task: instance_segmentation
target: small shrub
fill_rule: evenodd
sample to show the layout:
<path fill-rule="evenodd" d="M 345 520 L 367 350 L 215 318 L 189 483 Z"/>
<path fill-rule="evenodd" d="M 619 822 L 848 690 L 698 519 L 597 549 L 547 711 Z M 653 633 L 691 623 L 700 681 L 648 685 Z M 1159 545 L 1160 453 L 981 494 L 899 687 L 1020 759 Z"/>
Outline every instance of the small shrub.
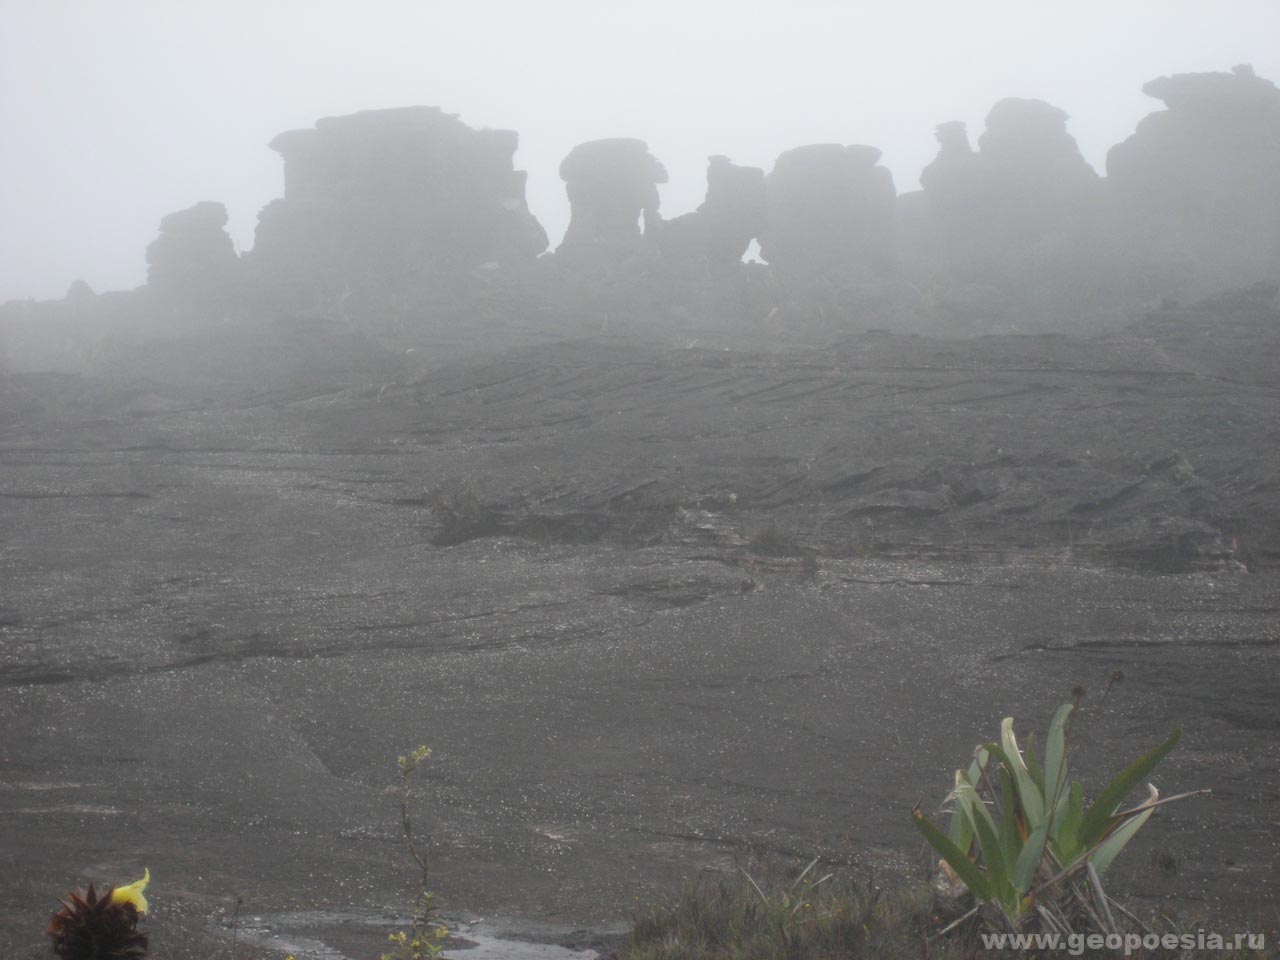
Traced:
<path fill-rule="evenodd" d="M 429 889 L 429 871 L 427 862 L 419 852 L 415 842 L 410 813 L 410 802 L 412 795 L 411 777 L 432 753 L 427 746 L 420 746 L 410 753 L 397 758 L 400 781 L 400 807 L 402 827 L 410 856 L 419 869 L 418 891 L 408 931 L 396 931 L 388 936 L 393 948 L 389 952 L 382 954 L 380 960 L 433 960 L 441 955 L 448 935 L 447 927 L 438 919 L 435 896 Z"/>

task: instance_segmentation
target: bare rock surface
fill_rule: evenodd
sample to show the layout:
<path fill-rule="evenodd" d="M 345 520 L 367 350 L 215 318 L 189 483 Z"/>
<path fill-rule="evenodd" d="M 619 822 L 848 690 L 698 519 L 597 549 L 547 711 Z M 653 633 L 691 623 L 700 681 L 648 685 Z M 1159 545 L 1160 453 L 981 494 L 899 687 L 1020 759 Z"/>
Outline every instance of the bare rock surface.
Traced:
<path fill-rule="evenodd" d="M 1280 895 L 1275 807 L 1280 783 L 1275 697 L 1280 475 L 1274 310 L 1263 295 L 1223 305 L 1207 337 L 1205 308 L 1172 307 L 1122 334 L 1094 340 L 1025 336 L 956 341 L 873 333 L 842 337 L 814 350 L 680 349 L 631 332 L 544 343 L 468 332 L 483 349 L 412 353 L 355 334 L 302 329 L 175 340 L 104 361 L 89 375 L 8 374 L 0 384 L 0 726 L 0 842 L 10 864 L 0 879 L 0 947 L 7 957 L 40 957 L 43 916 L 69 881 L 154 874 L 154 929 L 172 945 L 212 937 L 239 895 L 243 914 L 349 957 L 372 955 L 411 896 L 396 811 L 394 756 L 422 742 L 435 746 L 416 814 L 448 916 L 502 918 L 505 931 L 553 921 L 548 939 L 589 944 L 565 930 L 615 930 L 636 904 L 703 870 L 728 871 L 751 855 L 814 857 L 890 884 L 924 871 L 910 808 L 940 804 L 955 765 L 1008 714 L 1041 731 L 1074 682 L 1099 695 L 1115 669 L 1125 674 L 1076 744 L 1089 784 L 1182 725 L 1187 737 L 1159 774 L 1162 792 L 1211 787 L 1215 795 L 1164 811 L 1121 861 L 1114 889 L 1139 904 L 1173 902 L 1220 923 L 1261 919 Z"/>

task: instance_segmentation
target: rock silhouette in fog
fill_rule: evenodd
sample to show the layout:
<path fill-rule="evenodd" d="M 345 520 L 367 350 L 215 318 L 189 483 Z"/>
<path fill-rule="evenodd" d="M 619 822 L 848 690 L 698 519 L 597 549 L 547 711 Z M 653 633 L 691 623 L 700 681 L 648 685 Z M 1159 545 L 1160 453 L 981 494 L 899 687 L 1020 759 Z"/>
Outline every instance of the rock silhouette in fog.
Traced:
<path fill-rule="evenodd" d="M 658 236 L 663 259 L 676 269 L 698 274 L 722 275 L 730 273 L 738 267 L 751 242 L 763 231 L 766 220 L 765 180 L 763 169 L 736 165 L 726 156 L 717 155 L 709 157 L 706 199 L 695 211 L 662 223 Z"/>
<path fill-rule="evenodd" d="M 1257 76 L 1250 66 L 1238 66 L 1231 72 L 1178 74 L 1151 80 L 1142 90 L 1165 103 L 1167 109 L 1150 114 L 1139 123 L 1134 134 L 1110 150 L 1107 160 L 1108 178 L 1124 216 L 1136 250 L 1146 261 L 1153 282 L 1181 293 L 1193 293 L 1280 276 L 1280 90 L 1270 81 Z"/>
<path fill-rule="evenodd" d="M 69 287 L 64 297 L 64 302 L 70 305 L 82 306 L 91 304 L 97 299 L 97 294 L 84 279 L 76 279 Z"/>
<path fill-rule="evenodd" d="M 717 154 L 708 158 L 706 199 L 694 211 L 664 222 L 658 192 L 668 172 L 641 139 L 602 139 L 575 146 L 560 166 L 572 217 L 555 257 L 541 257 L 549 242 L 525 199 L 526 174 L 513 166 L 519 137 L 511 130 L 475 130 L 437 107 L 404 107 L 319 119 L 312 128 L 281 133 L 269 145 L 284 158 L 284 195 L 260 211 L 254 250 L 241 258 L 226 231 L 227 212 L 220 203 L 203 202 L 165 217 L 146 253 L 149 283 L 135 292 L 97 295 L 77 286 L 63 301 L 8 305 L 4 321 L 49 330 L 111 315 L 137 329 L 167 329 L 175 316 L 244 320 L 293 315 L 377 322 L 402 330 L 410 317 L 494 317 L 514 306 L 525 316 L 577 313 L 592 318 L 687 316 L 695 309 L 745 317 L 816 316 L 946 333 L 1097 329 L 1163 297 L 1194 299 L 1227 288 L 1280 279 L 1280 89 L 1244 65 L 1229 72 L 1178 74 L 1150 81 L 1143 90 L 1166 104 L 1110 151 L 1105 181 L 1087 164 L 1068 128 L 1067 112 L 1040 99 L 1006 98 L 994 104 L 975 143 L 958 120 L 937 126 L 938 153 L 920 174 L 921 189 L 899 196 L 877 147 L 815 143 L 782 152 L 769 174 Z M 753 238 L 769 268 L 738 269 Z M 706 277 L 733 278 L 735 283 L 698 284 Z"/>
<path fill-rule="evenodd" d="M 518 136 L 510 130 L 476 130 L 436 107 L 415 106 L 319 119 L 314 128 L 281 133 L 269 145 L 284 158 L 285 195 L 261 211 L 251 261 L 260 281 L 301 301 L 334 295 L 373 298 L 420 292 L 434 281 L 489 263 L 505 266 L 531 261 L 547 248 L 547 235 L 529 210 L 525 198 L 526 173 L 513 169 Z"/>
<path fill-rule="evenodd" d="M 660 203 L 657 185 L 667 183 L 667 170 L 649 151 L 645 141 L 629 138 L 614 138 L 587 142 L 574 147 L 561 163 L 559 173 L 565 184 L 570 207 L 570 222 L 556 256 L 570 261 L 619 262 L 649 249 L 646 240 L 657 230 Z"/>
<path fill-rule="evenodd" d="M 1068 113 L 1040 99 L 1006 98 L 993 105 L 974 150 L 963 122 L 943 123 L 935 130 L 940 152 L 921 173 L 921 192 L 901 197 L 899 208 L 908 240 L 906 254 L 912 272 L 934 287 L 944 322 L 975 330 L 1012 329 L 1054 323 L 1095 310 L 1114 289 L 1112 235 L 1103 182 L 1085 160 L 1067 128 Z"/>
<path fill-rule="evenodd" d="M 1066 130 L 1067 113 L 1041 100 L 1009 98 L 999 101 L 989 113 L 976 151 L 971 148 L 963 122 L 943 123 L 936 130 L 940 153 L 921 173 L 921 183 L 932 229 L 936 232 L 943 261 L 962 270 L 981 272 L 995 268 L 1035 245 L 1081 228 L 1083 220 L 1098 209 L 1100 198 L 1099 178 L 1082 156 L 1074 139 Z"/>
<path fill-rule="evenodd" d="M 765 178 L 768 223 L 759 238 L 762 256 L 779 276 L 792 280 L 847 275 L 851 270 L 885 267 L 892 261 L 896 192 L 891 172 L 878 164 L 882 151 L 866 145 L 816 144 L 790 149 L 779 156 L 772 171 Z"/>
<path fill-rule="evenodd" d="M 166 215 L 160 222 L 160 235 L 146 249 L 148 287 L 157 293 L 188 298 L 197 303 L 203 300 L 224 300 L 237 281 L 240 262 L 232 241 L 226 230 L 228 215 L 224 204 L 204 200 L 184 210 Z"/>

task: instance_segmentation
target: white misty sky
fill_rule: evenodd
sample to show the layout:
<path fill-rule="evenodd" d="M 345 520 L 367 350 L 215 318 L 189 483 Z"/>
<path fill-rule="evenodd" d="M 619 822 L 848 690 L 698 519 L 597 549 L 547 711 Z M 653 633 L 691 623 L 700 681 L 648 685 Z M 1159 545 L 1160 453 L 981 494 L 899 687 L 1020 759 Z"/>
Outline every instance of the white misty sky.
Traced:
<path fill-rule="evenodd" d="M 717 152 L 767 170 L 782 150 L 813 142 L 869 143 L 881 148 L 901 192 L 917 187 L 919 170 L 934 154 L 933 128 L 942 120 L 965 119 L 975 140 L 991 105 L 1003 96 L 1040 97 L 1065 109 L 1087 159 L 1101 172 L 1107 150 L 1159 104 L 1140 93 L 1142 83 L 1161 74 L 1254 64 L 1259 74 L 1280 81 L 1280 3 L 1275 0 L 932 0 L 869 2 L 683 0 L 504 2 L 500 0 L 0 0 L 0 299 L 60 297 L 76 277 L 100 291 L 133 287 L 145 279 L 144 251 L 164 214 L 206 199 L 227 203 L 232 235 L 242 250 L 251 248 L 258 209 L 282 192 L 282 163 L 265 143 L 282 130 L 310 126 L 318 117 L 410 104 L 438 105 L 472 125 L 516 129 L 522 138 L 516 164 L 529 172 L 529 204 L 557 244 L 569 217 L 558 162 L 578 142 L 609 136 L 643 137 L 672 174 L 661 195 L 664 215 L 692 210 L 703 198 L 706 156 Z"/>

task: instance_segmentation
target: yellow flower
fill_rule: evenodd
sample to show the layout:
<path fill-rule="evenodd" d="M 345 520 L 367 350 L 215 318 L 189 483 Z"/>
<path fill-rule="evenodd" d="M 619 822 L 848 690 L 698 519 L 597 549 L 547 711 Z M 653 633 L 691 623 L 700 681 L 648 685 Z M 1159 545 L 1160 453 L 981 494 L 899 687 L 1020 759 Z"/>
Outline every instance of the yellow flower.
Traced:
<path fill-rule="evenodd" d="M 143 878 L 125 886 L 116 887 L 111 894 L 112 903 L 123 904 L 132 904 L 139 914 L 145 914 L 149 908 L 143 893 L 150 880 L 149 869 L 145 868 Z"/>

